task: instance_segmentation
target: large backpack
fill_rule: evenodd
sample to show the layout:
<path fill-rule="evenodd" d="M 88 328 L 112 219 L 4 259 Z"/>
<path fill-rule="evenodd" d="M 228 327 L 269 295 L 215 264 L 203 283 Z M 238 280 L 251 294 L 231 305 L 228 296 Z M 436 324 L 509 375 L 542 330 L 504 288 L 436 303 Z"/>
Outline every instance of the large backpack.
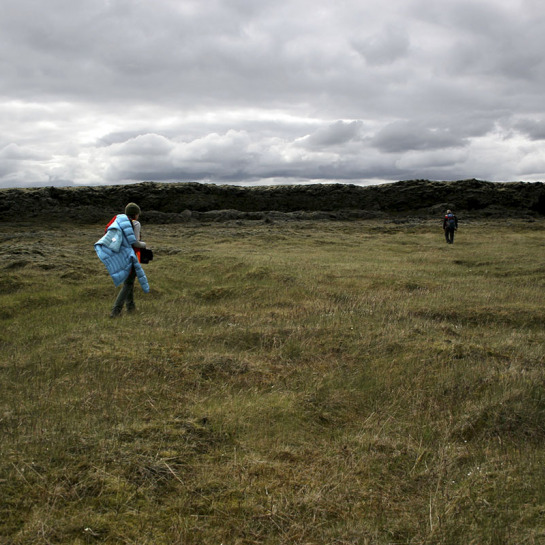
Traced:
<path fill-rule="evenodd" d="M 456 220 L 454 214 L 450 213 L 445 216 L 446 222 L 446 226 L 449 228 L 454 229 L 456 226 Z"/>

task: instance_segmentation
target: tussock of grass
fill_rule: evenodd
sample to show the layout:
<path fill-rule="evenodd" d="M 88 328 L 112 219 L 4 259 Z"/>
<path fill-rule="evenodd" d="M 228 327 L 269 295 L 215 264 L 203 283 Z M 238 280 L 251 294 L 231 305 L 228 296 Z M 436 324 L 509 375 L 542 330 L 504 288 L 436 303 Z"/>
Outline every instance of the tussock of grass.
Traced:
<path fill-rule="evenodd" d="M 19 545 L 35 543 L 242 544 L 361 544 L 511 544 L 544 542 L 545 500 L 545 416 L 543 276 L 543 224 L 516 222 L 503 226 L 474 223 L 461 228 L 454 246 L 445 246 L 437 224 L 401 225 L 374 222 L 330 223 L 146 226 L 146 239 L 154 246 L 156 260 L 146 267 L 153 290 L 147 297 L 137 290 L 138 313 L 113 321 L 107 317 L 116 291 L 92 249 L 101 227 L 76 228 L 68 235 L 55 228 L 41 235 L 52 247 L 26 243 L 35 227 L 1 225 L 0 359 L 0 543 Z"/>

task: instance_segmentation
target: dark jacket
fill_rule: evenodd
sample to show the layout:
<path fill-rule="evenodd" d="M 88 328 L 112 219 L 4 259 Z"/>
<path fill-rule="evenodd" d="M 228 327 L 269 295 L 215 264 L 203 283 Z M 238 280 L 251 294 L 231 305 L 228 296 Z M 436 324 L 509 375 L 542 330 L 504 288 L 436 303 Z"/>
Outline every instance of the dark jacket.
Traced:
<path fill-rule="evenodd" d="M 454 214 L 450 213 L 451 214 L 446 214 L 443 221 L 443 229 L 457 229 L 458 225 L 458 220 L 456 216 Z"/>

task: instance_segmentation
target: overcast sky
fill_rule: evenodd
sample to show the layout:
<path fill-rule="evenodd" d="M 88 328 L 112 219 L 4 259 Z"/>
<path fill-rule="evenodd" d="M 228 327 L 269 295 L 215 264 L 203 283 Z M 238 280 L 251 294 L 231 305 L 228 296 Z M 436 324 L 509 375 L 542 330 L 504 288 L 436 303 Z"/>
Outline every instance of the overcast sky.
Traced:
<path fill-rule="evenodd" d="M 542 0 L 178 0 L 3 0 L 0 24 L 0 187 L 129 183 L 141 181 L 207 181 L 221 183 L 292 183 L 313 182 L 374 183 L 418 178 L 440 180 L 475 178 L 493 181 L 545 181 L 545 8 Z"/>

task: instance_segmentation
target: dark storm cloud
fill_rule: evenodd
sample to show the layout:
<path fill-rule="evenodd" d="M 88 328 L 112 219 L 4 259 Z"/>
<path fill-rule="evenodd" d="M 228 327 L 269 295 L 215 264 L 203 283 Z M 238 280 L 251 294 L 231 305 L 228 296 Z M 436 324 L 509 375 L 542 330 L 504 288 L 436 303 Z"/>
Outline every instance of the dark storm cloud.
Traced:
<path fill-rule="evenodd" d="M 545 172 L 545 158 L 539 146 L 543 137 L 542 90 L 545 83 L 545 65 L 541 52 L 545 45 L 545 16 L 538 0 L 490 0 L 464 1 L 391 0 L 386 11 L 369 0 L 332 3 L 319 0 L 230 0 L 158 0 L 152 3 L 129 0 L 50 0 L 8 0 L 2 5 L 0 63 L 0 185 L 120 183 L 153 179 L 247 182 L 316 181 L 380 181 L 432 176 L 495 179 L 541 179 Z"/>

